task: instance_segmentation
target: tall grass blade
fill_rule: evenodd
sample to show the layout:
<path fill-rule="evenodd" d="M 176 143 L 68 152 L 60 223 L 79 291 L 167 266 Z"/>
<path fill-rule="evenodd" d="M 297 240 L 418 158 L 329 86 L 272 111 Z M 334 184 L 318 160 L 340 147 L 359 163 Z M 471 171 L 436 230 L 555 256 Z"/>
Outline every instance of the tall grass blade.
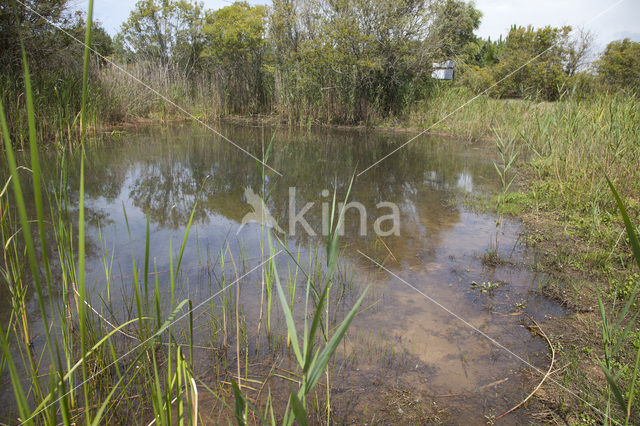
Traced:
<path fill-rule="evenodd" d="M 300 351 L 298 336 L 295 324 L 290 307 L 289 306 L 281 285 L 274 258 L 271 259 L 274 280 L 275 279 L 278 296 L 282 307 L 289 336 L 291 340 L 291 346 L 292 346 L 297 360 L 300 366 L 304 366 L 304 359 Z"/>
<path fill-rule="evenodd" d="M 305 393 L 308 393 L 315 385 L 324 371 L 348 328 L 360 305 L 369 290 L 368 286 L 338 328 L 317 358 L 314 361 L 307 378 Z"/>
<path fill-rule="evenodd" d="M 93 0 L 89 0 L 87 16 L 87 23 L 85 33 L 83 65 L 82 87 L 81 110 L 80 114 L 81 114 L 80 124 L 81 128 L 81 139 L 84 148 L 84 141 L 86 133 L 86 110 L 88 91 L 88 78 L 91 40 L 92 30 Z"/>
<path fill-rule="evenodd" d="M 339 232 L 344 221 L 345 210 L 353 184 L 357 173 L 354 171 L 349 184 L 342 207 L 338 215 L 335 228 L 333 226 L 335 210 L 336 194 L 334 193 L 332 205 L 330 234 L 327 238 L 327 261 L 328 269 L 327 271 L 328 279 L 331 280 L 333 274 L 337 263 L 339 251 L 338 246 Z"/>
<path fill-rule="evenodd" d="M 89 393 L 87 385 L 86 346 L 87 346 L 86 313 L 85 302 L 86 298 L 85 275 L 85 220 L 84 191 L 84 167 L 85 157 L 84 146 L 86 130 L 85 115 L 86 117 L 86 101 L 88 94 L 87 84 L 88 78 L 89 55 L 91 39 L 93 4 L 93 0 L 89 0 L 85 38 L 83 65 L 83 69 L 81 115 L 81 142 L 82 146 L 80 168 L 79 210 L 78 247 L 78 290 L 80 295 L 79 310 L 79 320 L 82 364 L 83 390 L 85 405 L 84 413 L 87 425 L 91 423 L 91 410 L 89 400 Z M 98 414 L 96 418 L 101 417 Z"/>
<path fill-rule="evenodd" d="M 611 374 L 608 368 L 607 368 L 602 364 L 600 364 L 603 372 L 604 373 L 610 388 L 617 402 L 622 409 L 626 411 L 627 404 L 623 396 L 621 391 L 618 386 L 615 379 Z"/>
<path fill-rule="evenodd" d="M 237 423 L 240 426 L 245 426 L 247 421 L 247 415 L 248 409 L 246 400 L 239 388 L 238 384 L 232 379 L 231 379 L 235 400 L 235 405 L 234 412 Z"/>
<path fill-rule="evenodd" d="M 629 217 L 625 206 L 608 176 L 605 176 L 610 189 L 615 199 L 619 209 L 624 222 L 630 243 L 638 268 L 640 268 L 640 243 L 635 228 L 632 223 Z"/>
<path fill-rule="evenodd" d="M 296 393 L 292 390 L 290 394 L 290 400 L 293 413 L 297 422 L 302 426 L 307 426 L 308 423 L 306 411 L 302 403 Z"/>

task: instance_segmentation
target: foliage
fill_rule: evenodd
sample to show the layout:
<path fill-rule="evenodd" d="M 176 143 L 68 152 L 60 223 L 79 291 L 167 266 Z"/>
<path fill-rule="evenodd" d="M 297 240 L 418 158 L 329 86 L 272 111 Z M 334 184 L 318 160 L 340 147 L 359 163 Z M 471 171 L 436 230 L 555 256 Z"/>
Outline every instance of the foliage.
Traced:
<path fill-rule="evenodd" d="M 600 316 L 602 323 L 602 338 L 604 353 L 603 360 L 598 360 L 607 380 L 608 390 L 607 422 L 611 424 L 616 417 L 610 410 L 611 395 L 621 411 L 625 426 L 633 422 L 637 414 L 633 412 L 632 408 L 637 397 L 635 393 L 640 365 L 640 342 L 637 336 L 633 337 L 633 331 L 637 332 L 638 317 L 640 311 L 633 309 L 638 292 L 640 283 L 636 283 L 631 291 L 631 295 L 621 309 L 613 315 L 607 313 L 599 293 L 598 296 Z M 621 199 L 611 181 L 606 177 L 609 186 L 622 216 L 631 248 L 636 264 L 640 269 L 640 244 L 635 226 L 631 221 L 628 215 L 626 206 Z M 622 372 L 628 367 L 615 361 L 620 358 L 621 350 L 629 340 L 635 340 L 636 346 L 635 363 L 631 364 L 633 373 L 621 386 Z M 627 393 L 622 389 L 627 386 Z"/>
<path fill-rule="evenodd" d="M 437 47 L 437 57 L 444 59 L 450 59 L 461 56 L 465 57 L 471 55 L 476 44 L 476 38 L 474 31 L 479 28 L 482 14 L 475 6 L 474 1 L 468 2 L 460 0 L 447 0 L 441 3 L 436 3 L 434 9 L 434 14 L 435 18 L 430 36 L 431 43 Z"/>
<path fill-rule="evenodd" d="M 253 7 L 246 2 L 237 2 L 232 5 L 208 13 L 203 31 L 207 39 L 207 45 L 203 55 L 221 60 L 230 57 L 234 59 L 246 55 L 253 50 L 263 46 L 265 34 L 265 21 L 267 13 L 266 7 L 261 5 Z"/>
<path fill-rule="evenodd" d="M 318 114 L 316 106 L 325 105 L 331 107 L 318 111 L 324 114 L 323 121 L 335 121 L 351 123 L 368 122 L 378 115 L 401 114 L 410 103 L 429 95 L 433 83 L 430 78 L 432 61 L 445 54 L 438 37 L 448 36 L 447 44 L 450 48 L 470 37 L 478 21 L 474 20 L 460 31 L 445 31 L 445 23 L 456 21 L 460 2 L 433 2 L 421 0 L 396 0 L 392 1 L 364 0 L 321 1 L 310 3 L 283 0 L 274 2 L 270 25 L 276 58 L 276 95 L 281 105 L 294 104 L 292 114 Z M 440 16 L 440 28 L 434 24 L 433 16 Z M 472 9 L 470 5 L 464 12 Z"/>
<path fill-rule="evenodd" d="M 146 61 L 166 67 L 171 66 L 179 67 L 188 74 L 193 71 L 203 50 L 202 22 L 204 11 L 201 3 L 184 0 L 172 0 L 168 1 L 154 0 L 139 0 L 128 19 L 122 25 L 121 29 L 115 39 L 117 52 L 124 61 Z"/>
<path fill-rule="evenodd" d="M 479 68 L 489 67 L 498 63 L 499 62 L 499 58 L 503 51 L 505 46 L 505 42 L 501 35 L 497 41 L 492 41 L 490 37 L 486 40 L 479 38 L 472 44 L 475 48 L 469 47 L 469 64 L 474 65 Z"/>
<path fill-rule="evenodd" d="M 561 88 L 565 82 L 566 75 L 563 68 L 567 53 L 565 47 L 569 37 L 570 27 L 557 28 L 547 27 L 537 30 L 530 27 L 513 27 L 506 38 L 504 51 L 499 62 L 494 69 L 494 74 L 496 81 L 506 76 L 521 65 L 525 59 L 537 58 L 496 87 L 495 92 L 499 97 L 527 97 L 536 99 L 555 100 L 559 97 Z"/>
<path fill-rule="evenodd" d="M 471 59 L 472 66 L 463 77 L 462 83 L 478 92 L 488 88 L 499 82 L 491 91 L 492 95 L 504 98 L 525 98 L 555 101 L 566 91 L 571 77 L 584 67 L 590 48 L 592 36 L 587 32 L 579 31 L 572 35 L 572 29 L 568 26 L 557 28 L 548 26 L 537 30 L 532 27 L 519 27 L 513 26 L 504 42 L 481 42 L 482 47 Z"/>
<path fill-rule="evenodd" d="M 614 41 L 608 44 L 605 50 L 596 65 L 599 77 L 603 83 L 614 89 L 618 88 L 631 91 L 637 94 L 640 89 L 640 42 L 635 42 L 628 39 L 618 41 Z"/>
<path fill-rule="evenodd" d="M 266 7 L 261 5 L 253 7 L 245 2 L 237 2 L 232 5 L 207 13 L 203 29 L 205 43 L 202 56 L 209 59 L 208 63 L 212 69 L 221 86 L 227 88 L 225 95 L 225 109 L 230 112 L 244 112 L 248 106 L 253 111 L 258 111 L 268 104 L 269 86 L 264 63 L 266 23 L 267 11 Z"/>
<path fill-rule="evenodd" d="M 100 57 L 96 58 L 103 66 L 105 63 L 103 57 L 110 57 L 114 52 L 112 39 L 105 29 L 98 24 L 94 23 L 91 36 L 91 49 L 98 53 Z M 86 23 L 83 13 L 78 11 L 73 15 L 73 19 L 70 23 L 69 27 L 65 29 L 76 38 L 83 41 L 85 35 Z M 69 48 L 81 48 L 76 41 L 63 34 L 59 34 L 59 36 Z"/>
<path fill-rule="evenodd" d="M 83 46 L 74 39 L 83 40 L 86 23 L 82 12 L 69 13 L 68 2 L 60 0 L 53 1 L 26 1 L 24 6 L 18 2 L 8 1 L 0 3 L 0 99 L 4 102 L 9 131 L 14 137 L 14 143 L 26 142 L 27 118 L 22 63 L 21 40 L 30 64 L 30 72 L 38 131 L 47 142 L 59 145 L 67 145 L 64 140 L 72 137 L 72 129 L 81 107 L 81 85 L 83 70 Z M 104 56 L 111 54 L 111 37 L 98 25 L 94 25 L 93 48 Z M 103 107 L 102 118 L 109 119 L 110 115 L 103 98 L 93 97 L 87 106 L 87 111 L 94 122 L 98 109 Z M 91 61 L 90 73 L 95 77 L 101 63 L 97 61 Z M 99 88 L 91 82 L 90 89 L 94 94 L 100 93 Z"/>
<path fill-rule="evenodd" d="M 38 73 L 41 68 L 46 66 L 51 56 L 56 54 L 57 42 L 54 30 L 46 20 L 64 26 L 67 19 L 65 12 L 68 6 L 68 0 L 25 0 L 23 5 L 17 2 L 9 1 L 0 1 L 0 53 L 0 72 L 9 73 L 13 76 L 20 75 L 22 68 L 21 39 L 24 45 L 31 63 L 32 72 Z"/>

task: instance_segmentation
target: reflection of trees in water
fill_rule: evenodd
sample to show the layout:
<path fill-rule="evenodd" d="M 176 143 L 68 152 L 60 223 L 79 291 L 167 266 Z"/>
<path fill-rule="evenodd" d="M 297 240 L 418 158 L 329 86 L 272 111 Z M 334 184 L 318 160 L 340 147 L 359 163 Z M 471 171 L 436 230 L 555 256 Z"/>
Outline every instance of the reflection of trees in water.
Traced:
<path fill-rule="evenodd" d="M 201 137 L 188 135 L 175 137 L 181 141 L 169 144 L 151 144 L 135 165 L 130 172 L 129 197 L 135 206 L 141 209 L 151 220 L 159 225 L 176 229 L 185 226 L 189 219 L 196 201 L 198 205 L 194 215 L 194 223 L 206 223 L 211 215 L 216 214 L 238 221 L 248 209 L 243 205 L 242 196 L 244 187 L 254 185 L 257 179 L 254 161 L 242 154 L 243 159 L 229 152 L 227 147 L 209 137 Z"/>
<path fill-rule="evenodd" d="M 255 160 L 206 131 L 196 127 L 183 126 L 168 129 L 147 129 L 127 138 L 127 142 L 98 148 L 89 154 L 90 173 L 87 182 L 87 193 L 95 199 L 103 196 L 107 203 L 125 195 L 156 224 L 174 229 L 184 227 L 189 219 L 194 203 L 199 202 L 194 218 L 195 223 L 208 223 L 216 214 L 238 223 L 251 208 L 243 201 L 244 187 L 249 186 L 257 193 L 261 193 L 259 173 Z M 493 171 L 490 161 L 460 155 L 463 148 L 459 141 L 441 140 L 435 141 L 425 138 L 397 152 L 356 180 L 351 199 L 362 203 L 367 209 L 367 226 L 370 231 L 376 218 L 390 213 L 389 209 L 378 210 L 375 205 L 384 201 L 394 202 L 401 208 L 401 238 L 427 234 L 430 239 L 436 239 L 441 227 L 451 227 L 458 219 L 458 210 L 447 204 L 451 190 L 462 184 L 468 188 L 480 177 L 491 178 Z M 327 130 L 304 134 L 279 130 L 276 135 L 272 165 L 284 175 L 270 174 L 269 189 L 274 188 L 268 203 L 271 213 L 286 230 L 289 207 L 288 187 L 297 187 L 296 207 L 298 211 L 308 202 L 315 202 L 314 207 L 304 216 L 318 234 L 322 231 L 322 203 L 331 201 L 321 196 L 321 190 L 337 188 L 340 199 L 345 193 L 354 169 L 362 169 L 391 151 L 406 140 L 406 135 Z M 224 131 L 235 142 L 258 155 L 271 137 L 271 130 L 229 125 Z M 347 219 L 345 240 L 358 240 L 358 213 L 350 210 Z M 420 218 L 441 215 L 444 207 L 448 218 L 437 224 L 425 225 Z M 308 237 L 299 229 L 295 239 L 300 243 L 318 239 Z"/>
<path fill-rule="evenodd" d="M 109 216 L 108 206 L 126 197 L 159 227 L 178 229 L 186 226 L 196 200 L 199 204 L 194 217 L 195 223 L 209 223 L 216 215 L 238 223 L 251 208 L 243 200 L 244 187 L 250 186 L 257 194 L 261 193 L 260 175 L 255 160 L 199 127 L 183 126 L 166 129 L 156 128 L 138 129 L 135 133 L 87 150 L 85 181 L 87 222 L 95 229 L 114 219 Z M 448 202 L 451 190 L 463 182 L 467 187 L 480 178 L 491 179 L 494 172 L 490 161 L 461 155 L 460 142 L 441 140 L 436 143 L 425 138 L 397 152 L 355 181 L 351 199 L 362 203 L 367 209 L 367 228 L 370 232 L 377 217 L 391 213 L 388 209 L 378 210 L 375 205 L 384 201 L 395 202 L 401 209 L 401 236 L 386 239 L 389 245 L 420 244 L 436 248 L 442 232 L 459 222 L 459 210 Z M 319 235 L 322 231 L 322 202 L 330 202 L 330 197 L 321 197 L 322 190 L 337 188 L 339 201 L 343 198 L 354 170 L 363 169 L 405 141 L 406 135 L 381 134 L 323 129 L 306 134 L 279 130 L 276 135 L 271 164 L 284 175 L 270 174 L 268 188 L 274 188 L 268 203 L 269 211 L 287 231 L 289 207 L 288 187 L 297 187 L 296 208 L 298 212 L 308 201 L 316 204 L 304 217 Z M 258 154 L 271 138 L 272 130 L 228 125 L 222 132 L 249 151 Z M 79 158 L 72 158 L 67 173 L 68 223 L 72 224 L 76 236 L 79 174 Z M 355 248 L 367 248 L 376 236 L 358 237 L 359 214 L 354 210 L 347 213 L 344 242 Z M 49 194 L 59 185 L 55 158 L 46 158 Z M 319 242 L 320 236 L 310 237 L 299 227 L 294 240 L 300 245 Z M 101 246 L 87 235 L 87 256 L 99 256 Z M 25 179 L 24 190 L 31 191 L 31 185 Z M 46 238 L 53 243 L 53 236 L 49 228 Z M 28 192 L 25 199 L 33 200 Z"/>
<path fill-rule="evenodd" d="M 66 232 L 73 237 L 73 246 L 77 249 L 79 193 L 77 189 L 79 182 L 79 162 L 61 156 L 56 152 L 40 152 L 43 181 L 42 200 L 44 204 L 44 245 L 47 249 L 51 275 L 52 293 L 46 296 L 57 296 L 63 273 L 61 264 L 57 234 L 62 226 L 66 227 Z M 26 210 L 31 226 L 31 234 L 35 244 L 37 263 L 40 277 L 44 280 L 46 274 L 38 229 L 33 188 L 32 174 L 26 171 L 31 165 L 27 150 L 16 158 L 18 165 L 26 166 L 19 173 Z M 86 182 L 97 182 L 92 186 L 97 194 L 119 194 L 123 180 L 105 178 L 109 173 L 110 167 L 101 167 L 94 170 L 87 162 Z M 16 244 L 15 251 L 19 256 L 25 256 L 26 250 L 15 206 L 12 187 L 8 186 L 8 193 L 12 230 L 8 235 L 17 235 L 10 242 Z M 85 207 L 85 220 L 91 227 L 110 221 L 107 213 L 101 208 L 95 208 L 89 202 Z M 85 243 L 85 252 L 88 258 L 96 256 L 101 252 L 99 243 L 87 236 Z M 34 291 L 28 290 L 26 296 L 29 314 L 39 315 L 39 309 L 32 298 L 36 295 Z M 0 322 L 5 324 L 13 311 L 10 303 L 2 303 L 0 307 Z M 31 288 L 32 276 L 31 269 L 24 263 L 20 278 Z M 0 303 L 10 300 L 7 286 L 3 282 L 0 286 Z M 0 180 L 5 183 L 8 178 L 8 170 L 2 169 L 0 173 Z M 14 248 L 10 243 L 5 248 L 9 257 Z M 66 187 L 66 197 L 60 197 Z M 66 268 L 76 267 L 67 263 Z M 1 264 L 2 269 L 7 269 L 5 264 Z M 0 262 L 4 262 L 4 258 L 0 256 Z"/>
<path fill-rule="evenodd" d="M 192 209 L 195 202 L 199 184 L 193 179 L 192 171 L 180 163 L 174 163 L 170 158 L 149 164 L 136 165 L 136 170 L 131 174 L 135 176 L 130 187 L 129 197 L 135 206 L 139 207 L 151 220 L 164 226 L 170 226 L 174 228 L 178 228 L 188 221 L 190 208 Z M 201 221 L 206 213 L 203 209 L 199 209 L 195 212 L 197 221 Z"/>

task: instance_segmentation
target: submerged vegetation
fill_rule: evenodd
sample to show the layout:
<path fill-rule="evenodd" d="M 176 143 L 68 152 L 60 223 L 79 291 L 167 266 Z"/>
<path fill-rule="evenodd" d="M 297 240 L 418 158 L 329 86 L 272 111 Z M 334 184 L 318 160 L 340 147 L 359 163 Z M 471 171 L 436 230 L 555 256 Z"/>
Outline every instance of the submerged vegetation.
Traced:
<path fill-rule="evenodd" d="M 196 206 L 177 251 L 168 243 L 169 271 L 160 272 L 150 254 L 150 226 L 147 220 L 144 258 L 131 257 L 133 276 L 122 309 L 112 300 L 113 254 L 102 246 L 105 288 L 97 292 L 86 276 L 85 146 L 102 127 L 140 119 L 163 121 L 188 116 L 203 121 L 231 116 L 247 116 L 304 127 L 321 124 L 360 125 L 439 132 L 472 140 L 494 140 L 500 157 L 496 169 L 501 185 L 496 200 L 498 227 L 489 260 L 497 264 L 503 218 L 509 214 L 522 217 L 527 228 L 527 242 L 539 251 L 536 267 L 553 277 L 543 292 L 576 311 L 583 325 L 597 320 L 599 327 L 578 343 L 562 340 L 569 327 L 555 326 L 550 340 L 567 367 L 561 372 L 563 385 L 585 397 L 588 407 L 559 398 L 537 401 L 557 413 L 580 412 L 579 420 L 630 424 L 637 420 L 639 340 L 638 328 L 640 176 L 639 42 L 613 41 L 591 67 L 587 62 L 592 35 L 569 28 L 512 28 L 505 40 L 484 40 L 474 35 L 482 16 L 473 4 L 458 0 L 273 1 L 271 8 L 238 2 L 214 12 L 196 2 L 141 0 L 113 40 L 100 26 L 92 27 L 92 0 L 87 15 L 69 13 L 66 0 L 22 1 L 0 4 L 0 119 L 3 148 L 0 212 L 2 296 L 11 303 L 10 317 L 2 319 L 0 375 L 9 376 L 16 402 L 11 419 L 23 424 L 124 423 L 133 412 L 140 412 L 139 421 L 186 424 L 203 418 L 199 396 L 206 392 L 223 412 L 215 422 L 233 418 L 238 424 L 332 422 L 330 362 L 365 296 L 353 297 L 353 308 L 333 313 L 333 303 L 348 285 L 340 270 L 338 235 L 345 211 L 339 211 L 334 191 L 326 256 L 310 255 L 306 264 L 274 235 L 262 233 L 260 262 L 253 268 L 224 245 L 204 261 L 203 276 L 215 277 L 217 289 L 202 302 L 183 297 L 189 276 L 181 264 Z M 295 387 L 276 394 L 249 374 L 248 361 L 265 347 L 280 347 L 291 355 L 294 370 L 276 372 Z M 217 369 L 216 383 L 204 383 L 194 367 L 194 349 L 204 344 L 194 338 L 194 328 L 210 328 L 210 349 Z M 251 318 L 240 301 L 241 284 L 249 279 L 260 283 L 259 318 Z M 431 77 L 431 62 L 455 57 L 458 66 L 455 82 L 436 82 Z M 262 199 L 268 201 L 273 184 L 265 165 L 275 149 L 269 143 L 258 164 Z M 78 200 L 69 198 L 69 164 L 72 157 L 81 157 Z M 53 179 L 42 177 L 41 152 L 53 147 L 59 151 Z M 495 293 L 501 281 L 471 283 L 481 293 Z M 598 364 L 604 375 L 582 378 L 582 371 Z M 37 323 L 30 316 L 30 301 L 37 302 Z M 286 333 L 275 330 L 275 317 L 285 322 Z M 287 258 L 288 274 L 282 274 L 282 258 Z"/>

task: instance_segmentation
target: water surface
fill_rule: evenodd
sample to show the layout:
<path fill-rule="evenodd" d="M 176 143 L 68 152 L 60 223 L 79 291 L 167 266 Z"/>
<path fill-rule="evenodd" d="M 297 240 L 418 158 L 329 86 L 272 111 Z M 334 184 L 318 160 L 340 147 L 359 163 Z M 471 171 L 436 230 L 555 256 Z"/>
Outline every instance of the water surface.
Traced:
<path fill-rule="evenodd" d="M 562 315 L 562 310 L 536 292 L 540 278 L 526 267 L 530 255 L 518 242 L 519 224 L 506 219 L 497 252 L 503 262 L 497 265 L 482 261 L 496 238 L 496 217 L 467 208 L 470 200 L 489 196 L 499 185 L 491 148 L 440 137 L 422 137 L 356 179 L 350 197 L 367 207 L 366 236 L 359 235 L 359 214 L 351 209 L 346 216 L 345 235 L 341 238 L 343 288 L 333 295 L 332 313 L 339 319 L 368 284 L 372 287 L 342 346 L 333 367 L 334 420 L 341 422 L 412 422 L 418 419 L 478 424 L 509 409 L 527 395 L 532 384 L 523 373 L 525 365 L 462 322 L 461 318 L 541 369 L 547 369 L 546 343 L 523 327 L 529 316 Z M 245 198 L 246 187 L 261 194 L 261 173 L 256 161 L 205 129 L 187 124 L 131 130 L 108 142 L 90 147 L 87 152 L 86 183 L 90 285 L 94 299 L 111 297 L 123 312 L 131 295 L 132 257 L 143 259 L 146 227 L 149 220 L 151 257 L 163 291 L 168 291 L 169 245 L 177 252 L 193 211 L 193 224 L 183 257 L 184 278 L 180 294 L 198 303 L 216 292 L 223 272 L 215 263 L 221 251 L 228 249 L 237 261 L 240 275 L 260 263 L 262 227 L 254 223 L 240 228 L 243 217 L 252 210 Z M 300 255 L 302 265 L 314 253 L 323 258 L 322 205 L 329 202 L 335 188 L 341 199 L 355 170 L 362 170 L 411 137 L 404 134 L 322 129 L 299 133 L 281 129 L 219 124 L 222 133 L 260 158 L 273 137 L 269 165 L 282 174 L 266 173 L 267 207 L 282 229 L 288 230 L 289 190 L 295 186 L 297 211 L 308 202 L 315 203 L 305 217 L 317 235 L 307 235 L 299 225 L 295 236 L 281 235 L 291 253 Z M 250 355 L 246 360 L 257 378 L 266 370 L 262 366 L 274 363 L 287 370 L 294 367 L 283 344 L 286 329 L 274 301 L 273 345 L 260 346 L 254 343 L 260 296 L 260 275 L 255 273 L 242 280 L 241 295 Z M 400 235 L 378 238 L 373 231 L 374 220 L 390 210 L 375 207 L 381 202 L 394 202 L 400 209 Z M 201 346 L 210 347 L 220 340 L 220 320 L 201 320 L 197 338 Z M 220 378 L 213 354 L 201 349 L 199 371 L 213 383 Z M 104 276 L 104 258 L 113 259 L 108 296 Z M 283 254 L 278 259 L 283 276 L 296 266 Z M 287 392 L 289 384 L 274 378 L 269 383 L 275 391 Z M 378 261 L 401 280 L 376 266 L 358 251 Z M 507 423 L 525 419 L 523 410 L 506 419 Z M 233 365 L 236 356 L 232 353 L 220 355 Z M 233 274 L 227 255 L 226 274 Z M 305 294 L 299 291 L 298 304 Z"/>

